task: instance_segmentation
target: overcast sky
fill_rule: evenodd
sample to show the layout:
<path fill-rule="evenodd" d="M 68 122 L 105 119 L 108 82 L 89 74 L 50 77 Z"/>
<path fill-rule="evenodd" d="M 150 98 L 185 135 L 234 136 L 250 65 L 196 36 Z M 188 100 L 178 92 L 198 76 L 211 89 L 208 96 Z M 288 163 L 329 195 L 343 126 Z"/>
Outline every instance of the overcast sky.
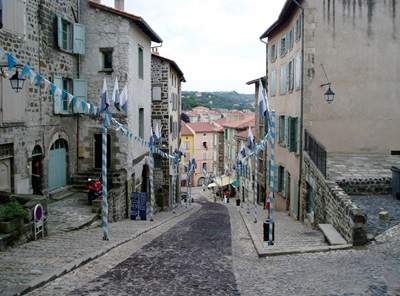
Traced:
<path fill-rule="evenodd" d="M 182 84 L 182 89 L 188 91 L 234 91 L 247 94 L 254 93 L 254 86 L 248 86 L 245 82 L 264 76 L 266 71 L 265 46 L 258 38 L 276 21 L 283 6 L 285 0 L 125 0 L 125 11 L 142 17 L 149 25 L 164 41 L 162 46 L 159 50 L 160 55 L 175 61 L 184 74 L 187 82 Z M 102 4 L 114 7 L 114 0 L 101 0 Z"/>

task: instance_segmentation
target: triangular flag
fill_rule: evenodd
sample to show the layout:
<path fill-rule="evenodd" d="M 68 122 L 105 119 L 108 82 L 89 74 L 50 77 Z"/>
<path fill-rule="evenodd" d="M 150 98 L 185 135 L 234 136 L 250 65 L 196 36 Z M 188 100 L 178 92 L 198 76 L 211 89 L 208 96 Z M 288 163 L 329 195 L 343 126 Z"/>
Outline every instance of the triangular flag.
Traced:
<path fill-rule="evenodd" d="M 108 96 L 106 81 L 106 78 L 104 78 L 103 88 L 101 98 L 101 112 L 104 112 L 108 111 L 108 107 L 110 104 L 110 102 Z"/>
<path fill-rule="evenodd" d="M 7 53 L 8 69 L 11 70 L 13 69 L 17 62 L 15 58 L 15 56 L 14 58 L 11 54 Z"/>
<path fill-rule="evenodd" d="M 125 86 L 120 95 L 120 108 L 124 111 L 127 116 L 128 114 L 128 100 L 127 91 L 127 87 Z"/>
<path fill-rule="evenodd" d="M 119 91 L 118 82 L 117 78 L 115 78 L 114 89 L 113 88 L 112 99 L 110 99 L 114 102 L 114 106 L 120 111 L 120 102 Z"/>

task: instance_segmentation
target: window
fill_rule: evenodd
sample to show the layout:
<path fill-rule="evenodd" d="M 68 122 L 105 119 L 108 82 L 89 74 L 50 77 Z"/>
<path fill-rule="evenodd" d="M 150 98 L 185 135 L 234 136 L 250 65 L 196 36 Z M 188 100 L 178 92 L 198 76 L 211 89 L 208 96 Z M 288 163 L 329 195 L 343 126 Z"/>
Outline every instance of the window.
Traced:
<path fill-rule="evenodd" d="M 270 61 L 272 62 L 276 60 L 277 56 L 277 44 L 275 43 L 271 45 L 270 50 L 269 57 L 270 55 Z"/>
<path fill-rule="evenodd" d="M 154 154 L 154 168 L 157 169 L 161 169 L 162 167 L 162 157 L 158 154 Z"/>
<path fill-rule="evenodd" d="M 57 15 L 57 42 L 60 49 L 67 52 L 72 52 L 78 54 L 85 54 L 85 26 L 81 24 L 76 23 L 72 24 L 68 21 L 64 19 L 59 15 Z"/>
<path fill-rule="evenodd" d="M 288 65 L 288 89 L 289 91 L 293 91 L 294 87 L 294 61 L 295 60 L 291 59 Z"/>
<path fill-rule="evenodd" d="M 100 50 L 102 57 L 102 71 L 112 71 L 113 69 L 113 48 L 100 48 Z"/>
<path fill-rule="evenodd" d="M 12 1 L 6 0 L 2 1 L 3 5 L 2 14 L 2 20 L 3 26 L 2 30 L 9 33 L 17 35 L 25 35 L 25 27 L 26 23 L 25 19 L 26 15 L 26 7 L 25 0 L 14 0 Z"/>
<path fill-rule="evenodd" d="M 202 158 L 203 160 L 207 160 L 208 157 L 207 152 L 203 152 L 205 153 L 202 153 Z"/>
<path fill-rule="evenodd" d="M 203 170 L 206 172 L 207 172 L 207 164 L 205 161 L 202 165 Z"/>
<path fill-rule="evenodd" d="M 205 140 L 202 144 L 202 148 L 207 149 L 208 149 L 207 143 Z"/>
<path fill-rule="evenodd" d="M 271 74 L 270 81 L 271 85 L 270 86 L 270 90 L 271 96 L 276 96 L 276 69 L 274 68 L 275 69 L 271 69 Z"/>
<path fill-rule="evenodd" d="M 139 45 L 138 52 L 138 77 L 142 79 L 144 78 L 144 57 L 143 48 L 140 46 Z"/>
<path fill-rule="evenodd" d="M 184 144 L 184 149 L 186 150 L 190 149 L 190 141 L 185 141 Z"/>
<path fill-rule="evenodd" d="M 297 42 L 301 37 L 302 32 L 300 31 L 302 30 L 301 27 L 302 26 L 301 21 L 301 14 L 297 20 L 296 19 L 295 30 L 295 38 Z"/>
<path fill-rule="evenodd" d="M 284 56 L 287 52 L 288 51 L 287 44 L 287 40 L 286 35 L 282 37 L 280 41 L 280 56 Z"/>
<path fill-rule="evenodd" d="M 138 129 L 139 129 L 138 133 L 140 138 L 144 139 L 144 108 L 139 108 L 138 125 Z"/>
<path fill-rule="evenodd" d="M 72 93 L 72 83 L 71 79 L 57 76 L 54 76 L 54 84 L 57 88 L 61 89 L 64 93 L 56 92 L 54 94 L 54 114 L 67 114 L 69 113 L 68 98 L 65 94 L 66 91 L 66 93 Z"/>
<path fill-rule="evenodd" d="M 300 152 L 296 149 L 298 149 L 299 141 L 299 118 L 294 117 L 290 117 L 289 120 L 289 151 L 292 152 Z"/>

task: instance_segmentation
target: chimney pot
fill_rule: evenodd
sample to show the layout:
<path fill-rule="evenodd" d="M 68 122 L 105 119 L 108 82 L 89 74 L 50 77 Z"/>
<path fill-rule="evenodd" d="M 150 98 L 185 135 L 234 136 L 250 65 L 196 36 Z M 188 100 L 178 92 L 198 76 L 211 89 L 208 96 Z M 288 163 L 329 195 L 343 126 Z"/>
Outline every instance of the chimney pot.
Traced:
<path fill-rule="evenodd" d="M 117 9 L 123 11 L 124 11 L 124 0 L 115 0 L 114 5 L 116 10 Z"/>

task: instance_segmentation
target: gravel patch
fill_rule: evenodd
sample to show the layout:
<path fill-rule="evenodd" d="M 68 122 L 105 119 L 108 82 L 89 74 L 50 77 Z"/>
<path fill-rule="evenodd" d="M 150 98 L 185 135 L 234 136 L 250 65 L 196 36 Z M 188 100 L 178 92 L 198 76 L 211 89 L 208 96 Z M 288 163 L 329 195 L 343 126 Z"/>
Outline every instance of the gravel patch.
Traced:
<path fill-rule="evenodd" d="M 367 214 L 367 220 L 368 218 L 367 227 L 368 227 L 367 232 L 375 237 L 390 229 L 391 228 L 400 224 L 400 200 L 398 200 L 394 197 L 390 195 L 386 195 L 384 196 L 351 196 L 351 200 Z M 379 213 L 383 211 L 388 212 L 389 216 L 389 220 L 379 220 Z"/>

